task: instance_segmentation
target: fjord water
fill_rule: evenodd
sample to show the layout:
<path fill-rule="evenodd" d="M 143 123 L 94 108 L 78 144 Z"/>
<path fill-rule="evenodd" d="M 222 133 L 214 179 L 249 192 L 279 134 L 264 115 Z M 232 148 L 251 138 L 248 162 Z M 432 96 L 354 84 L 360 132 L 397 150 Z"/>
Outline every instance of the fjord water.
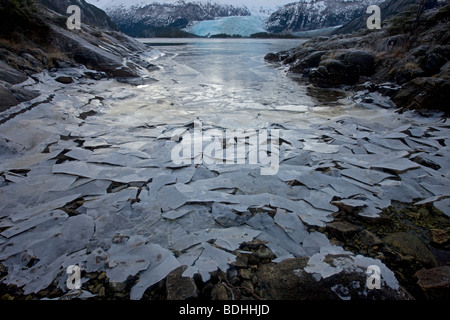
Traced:
<path fill-rule="evenodd" d="M 123 112 L 125 116 L 131 112 L 137 112 L 144 117 L 155 117 L 164 122 L 166 118 L 188 121 L 198 117 L 224 127 L 258 128 L 270 122 L 294 122 L 299 123 L 341 112 L 339 107 L 323 104 L 323 99 L 318 99 L 309 93 L 313 90 L 285 75 L 281 66 L 275 66 L 265 61 L 264 57 L 267 53 L 287 50 L 302 44 L 306 40 L 252 39 L 139 39 L 165 54 L 152 62 L 161 68 L 150 75 L 159 81 L 135 89 L 133 99 L 126 99 L 126 104 L 118 104 L 115 112 Z M 318 95 L 325 99 L 333 93 L 325 90 Z M 144 101 L 149 103 L 147 107 L 143 107 Z M 334 105 L 337 99 L 332 99 Z M 338 97 L 345 97 L 342 93 Z"/>

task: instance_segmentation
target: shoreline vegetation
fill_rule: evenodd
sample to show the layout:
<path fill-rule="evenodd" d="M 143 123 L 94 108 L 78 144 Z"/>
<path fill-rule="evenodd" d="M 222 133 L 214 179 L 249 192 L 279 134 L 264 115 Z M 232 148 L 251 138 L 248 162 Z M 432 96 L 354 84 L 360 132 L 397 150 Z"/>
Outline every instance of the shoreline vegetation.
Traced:
<path fill-rule="evenodd" d="M 423 12 L 418 18 L 413 8 L 395 17 L 379 31 L 361 31 L 357 34 L 315 37 L 293 50 L 267 54 L 266 61 L 285 66 L 289 72 L 304 81 L 320 88 L 342 88 L 364 92 L 359 96 L 362 106 L 374 102 L 369 94 L 376 92 L 389 96 L 401 110 L 417 110 L 420 116 L 426 114 L 425 110 L 437 110 L 449 115 L 450 87 L 450 62 L 449 30 L 450 6 Z M 40 93 L 16 86 L 35 74 L 47 70 L 84 66 L 88 68 L 83 74 L 86 79 L 97 80 L 112 78 L 133 84 L 142 84 L 141 70 L 153 71 L 156 66 L 140 58 L 140 54 L 149 48 L 120 32 L 84 25 L 80 31 L 68 32 L 64 27 L 67 18 L 29 0 L 0 0 L 0 112 L 27 101 L 47 101 L 50 97 L 39 97 Z M 401 287 L 395 292 L 389 289 L 369 292 L 364 299 L 448 299 L 450 287 L 450 218 L 434 206 L 432 201 L 420 204 L 414 203 L 392 203 L 378 219 L 359 217 L 357 208 L 344 205 L 334 214 L 334 220 L 323 227 L 310 227 L 308 231 L 315 231 L 325 234 L 332 243 L 356 254 L 381 260 L 398 278 Z M 241 244 L 236 260 L 229 270 L 216 271 L 206 283 L 197 277 L 191 278 L 181 277 L 185 267 L 176 269 L 163 279 L 145 291 L 143 299 L 177 300 L 190 299 L 217 300 L 244 299 L 249 300 L 272 299 L 324 300 L 339 297 L 340 288 L 335 283 L 358 284 L 366 282 L 364 274 L 343 273 L 318 281 L 310 274 L 299 275 L 309 261 L 307 257 L 286 260 L 280 263 L 273 262 L 275 255 L 263 242 L 255 240 Z M 74 299 L 129 300 L 131 287 L 140 281 L 136 275 L 120 283 L 110 283 L 105 272 L 83 272 L 82 276 L 85 280 L 81 290 L 63 293 L 56 282 L 36 293 L 25 295 L 20 287 L 0 283 L 0 300 Z M 8 276 L 8 269 L 0 262 L 0 280 Z M 325 262 L 332 266 L 341 257 L 330 255 Z M 275 36 L 267 33 L 259 33 L 250 38 L 271 38 Z M 57 82 L 70 84 L 74 79 L 61 77 Z M 345 296 L 358 297 L 357 293 L 345 291 Z M 425 166 L 432 168 L 434 164 L 422 159 Z M 75 201 L 69 205 L 76 208 L 80 204 Z M 446 147 L 444 137 L 441 147 Z M 276 36 L 285 39 L 292 36 Z M 0 227 L 2 232 L 9 227 Z M 231 36 L 217 35 L 226 38 Z"/>

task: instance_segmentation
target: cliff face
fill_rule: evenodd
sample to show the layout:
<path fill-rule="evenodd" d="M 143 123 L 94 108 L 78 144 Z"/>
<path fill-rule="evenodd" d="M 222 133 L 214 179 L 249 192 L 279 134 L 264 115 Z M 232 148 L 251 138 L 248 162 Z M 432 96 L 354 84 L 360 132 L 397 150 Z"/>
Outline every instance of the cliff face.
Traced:
<path fill-rule="evenodd" d="M 213 20 L 218 17 L 241 16 L 247 16 L 251 14 L 247 8 L 207 2 L 208 3 L 187 2 L 183 2 L 177 3 L 153 3 L 148 5 L 124 7 L 113 7 L 105 9 L 113 21 L 119 26 L 120 30 L 133 37 L 151 37 L 174 29 L 178 30 L 184 28 L 189 24 L 195 21 Z"/>
<path fill-rule="evenodd" d="M 139 53 L 149 49 L 145 45 L 117 31 L 103 29 L 83 23 L 81 30 L 67 30 L 66 23 L 69 14 L 61 15 L 40 3 L 27 0 L 0 0 L 0 23 L 2 27 L 0 33 L 0 110 L 4 110 L 21 102 L 35 98 L 37 94 L 15 86 L 36 73 L 55 68 L 80 66 L 80 64 L 92 69 L 93 73 L 87 72 L 86 77 L 108 77 L 131 78 L 138 77 L 141 69 L 153 67 L 139 58 Z M 124 58 L 129 59 L 125 66 Z"/>
<path fill-rule="evenodd" d="M 62 15 L 66 15 L 67 8 L 71 5 L 76 5 L 80 7 L 82 14 L 82 23 L 84 23 L 95 26 L 110 30 L 118 30 L 117 26 L 109 17 L 104 11 L 88 3 L 84 0 L 36 0 L 50 9 Z"/>
<path fill-rule="evenodd" d="M 420 4 L 424 0 L 388 0 L 379 4 L 380 9 L 382 14 L 382 21 L 385 21 L 404 11 L 408 7 Z M 366 27 L 366 20 L 370 14 L 362 14 L 351 21 L 345 24 L 341 27 L 334 31 L 333 34 L 340 34 L 351 33 L 355 31 L 360 30 Z M 438 0 L 425 0 L 425 9 L 432 8 L 438 4 Z"/>
<path fill-rule="evenodd" d="M 334 26 L 342 25 L 364 14 L 366 9 L 369 5 L 378 4 L 384 0 L 357 0 L 353 1 L 335 0 L 303 0 L 301 1 L 292 3 L 284 6 L 272 14 L 268 19 L 266 23 L 266 27 L 269 32 L 276 33 L 287 33 L 324 28 Z"/>

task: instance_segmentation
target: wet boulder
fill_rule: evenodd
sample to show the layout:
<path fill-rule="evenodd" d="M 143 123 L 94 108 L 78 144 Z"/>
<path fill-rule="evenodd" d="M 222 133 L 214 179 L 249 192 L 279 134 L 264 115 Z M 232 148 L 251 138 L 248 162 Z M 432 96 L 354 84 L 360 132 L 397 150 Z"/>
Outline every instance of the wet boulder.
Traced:
<path fill-rule="evenodd" d="M 168 300 L 182 300 L 193 299 L 198 298 L 199 293 L 195 283 L 194 279 L 190 277 L 183 277 L 182 274 L 187 268 L 187 266 L 180 266 L 168 274 L 166 279 L 167 297 Z"/>
<path fill-rule="evenodd" d="M 313 68 L 318 67 L 321 61 L 322 56 L 326 54 L 327 51 L 316 51 L 309 54 L 303 59 L 299 60 L 292 65 L 289 70 L 290 72 L 297 73 L 302 73 L 307 76 L 308 71 Z"/>
<path fill-rule="evenodd" d="M 62 76 L 55 79 L 55 81 L 56 81 L 63 84 L 69 84 L 73 83 L 73 78 L 69 76 Z"/>
<path fill-rule="evenodd" d="M 10 66 L 3 61 L 0 61 L 0 81 L 2 81 L 11 84 L 17 84 L 23 82 L 29 78 L 26 75 Z"/>
<path fill-rule="evenodd" d="M 391 234 L 384 238 L 384 242 L 391 248 L 396 252 L 397 257 L 401 262 L 408 263 L 412 263 L 419 264 L 425 267 L 436 267 L 438 263 L 436 258 L 430 250 L 425 244 L 418 236 L 404 232 L 397 232 Z"/>
<path fill-rule="evenodd" d="M 326 59 L 321 61 L 318 68 L 314 68 L 310 70 L 308 74 L 311 82 L 316 86 L 321 87 L 334 87 L 342 85 L 354 85 L 359 79 L 359 70 L 357 66 L 351 65 L 346 65 L 342 62 L 338 60 L 334 59 Z"/>
<path fill-rule="evenodd" d="M 0 112 L 5 110 L 20 103 L 21 102 L 31 100 L 39 95 L 37 92 L 14 86 L 14 85 L 19 84 L 27 80 L 29 78 L 25 74 L 13 68 L 4 62 L 0 60 Z"/>
<path fill-rule="evenodd" d="M 370 76 L 374 74 L 375 70 L 375 54 L 367 51 L 361 50 L 350 50 L 342 53 L 336 56 L 336 59 L 340 61 L 349 66 L 355 67 L 359 69 L 359 74 L 362 76 Z"/>
<path fill-rule="evenodd" d="M 434 46 L 430 48 L 422 54 L 418 54 L 418 64 L 423 71 L 428 75 L 433 75 L 439 72 L 442 66 L 449 61 L 450 57 L 450 45 L 444 46 Z"/>
<path fill-rule="evenodd" d="M 17 105 L 19 102 L 10 91 L 3 86 L 0 85 L 0 112 L 7 110 L 10 107 Z"/>
<path fill-rule="evenodd" d="M 417 278 L 417 284 L 421 289 L 427 299 L 442 299 L 450 296 L 450 266 L 441 266 L 436 268 L 428 269 L 423 269 L 419 271 L 415 274 L 415 278 Z"/>
<path fill-rule="evenodd" d="M 315 49 L 311 47 L 300 47 L 302 48 L 297 48 L 291 52 L 288 52 L 289 55 L 284 59 L 283 58 L 283 63 L 286 64 L 291 64 L 297 61 L 300 61 L 304 59 L 309 55 L 317 51 Z"/>
<path fill-rule="evenodd" d="M 282 57 L 281 53 L 268 53 L 264 58 L 266 61 L 271 62 L 278 62 L 282 61 Z"/>
<path fill-rule="evenodd" d="M 311 271 L 319 266 L 320 262 L 313 258 L 303 257 L 287 259 L 279 263 L 271 263 L 262 265 L 258 270 L 255 276 L 256 287 L 256 291 L 263 299 L 286 300 L 339 300 L 362 299 L 378 299 L 405 300 L 407 297 L 404 290 L 400 287 L 393 288 L 386 284 L 383 280 L 379 289 L 370 289 L 366 286 L 367 282 L 366 266 L 357 265 L 366 258 L 356 257 L 348 257 L 348 261 L 344 262 L 347 257 L 340 255 L 328 254 L 323 256 L 323 267 L 326 269 L 331 266 L 337 266 L 333 271 L 326 275 Z M 382 270 L 382 277 L 388 278 L 385 270 Z"/>
<path fill-rule="evenodd" d="M 450 80 L 444 78 L 428 77 L 420 77 L 410 81 L 404 85 L 392 99 L 398 107 L 405 110 L 410 109 L 437 109 L 449 113 L 448 104 L 450 97 Z"/>

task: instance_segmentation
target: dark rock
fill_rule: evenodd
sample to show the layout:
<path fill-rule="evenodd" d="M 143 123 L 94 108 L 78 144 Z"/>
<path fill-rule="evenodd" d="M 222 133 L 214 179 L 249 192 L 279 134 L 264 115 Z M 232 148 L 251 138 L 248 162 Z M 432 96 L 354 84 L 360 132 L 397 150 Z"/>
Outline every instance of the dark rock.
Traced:
<path fill-rule="evenodd" d="M 359 67 L 359 72 L 361 76 L 370 76 L 374 74 L 375 70 L 375 54 L 367 51 L 359 50 L 350 50 L 337 55 L 336 59 L 342 62 L 347 65 Z"/>
<path fill-rule="evenodd" d="M 436 258 L 421 239 L 420 237 L 404 232 L 397 232 L 391 234 L 387 236 L 383 239 L 386 245 L 387 245 L 397 254 L 399 259 L 404 262 L 409 263 L 418 263 L 425 267 L 436 267 L 438 263 Z"/>
<path fill-rule="evenodd" d="M 421 69 L 424 70 L 426 76 L 430 76 L 439 73 L 440 69 L 450 58 L 450 46 L 446 45 L 447 46 L 431 46 L 427 51 L 423 52 L 423 50 L 418 50 L 416 49 L 415 53 L 418 58 L 418 63 Z"/>
<path fill-rule="evenodd" d="M 10 66 L 3 61 L 0 61 L 0 80 L 5 82 L 9 84 L 17 84 L 23 82 L 29 78 L 26 75 Z"/>
<path fill-rule="evenodd" d="M 396 48 L 401 48 L 403 47 L 411 40 L 409 36 L 405 34 L 396 34 L 398 35 L 387 36 L 389 37 L 384 37 L 378 41 L 375 48 L 377 52 L 388 52 L 395 49 Z"/>
<path fill-rule="evenodd" d="M 450 80 L 446 79 L 431 77 L 421 77 L 412 80 L 403 86 L 396 95 L 393 96 L 392 99 L 398 107 L 405 110 L 410 109 L 421 109 L 440 110 L 448 113 L 450 112 L 448 102 L 450 99 Z"/>
<path fill-rule="evenodd" d="M 80 113 L 78 117 L 83 120 L 85 120 L 89 117 L 93 116 L 97 114 L 98 113 L 92 110 L 89 111 Z"/>
<path fill-rule="evenodd" d="M 62 76 L 55 79 L 55 81 L 56 81 L 63 84 L 70 84 L 74 82 L 72 77 L 66 76 Z"/>
<path fill-rule="evenodd" d="M 317 51 L 315 48 L 311 47 L 301 47 L 296 49 L 291 52 L 287 52 L 289 53 L 288 55 L 283 61 L 284 64 L 290 64 L 295 62 L 298 60 L 302 60 L 308 56 L 309 55 Z"/>
<path fill-rule="evenodd" d="M 431 229 L 429 233 L 430 233 L 430 241 L 434 244 L 439 245 L 443 245 L 449 242 L 450 241 L 450 237 L 448 233 L 444 230 L 438 229 Z"/>
<path fill-rule="evenodd" d="M 307 265 L 309 258 L 303 257 L 304 258 L 289 259 L 277 264 L 272 263 L 261 266 L 256 273 L 258 280 L 258 287 L 264 291 L 264 298 L 271 299 L 294 300 L 301 299 L 305 299 L 309 296 L 314 300 L 314 296 L 318 294 L 316 287 L 316 282 L 311 275 L 305 273 L 297 274 L 293 270 L 303 270 Z M 319 295 L 323 297 L 321 292 Z"/>
<path fill-rule="evenodd" d="M 305 257 L 284 260 L 277 264 L 273 263 L 261 265 L 256 274 L 257 280 L 255 288 L 255 292 L 265 299 L 280 300 L 337 300 L 342 299 L 342 296 L 353 299 L 405 299 L 403 292 L 398 292 L 383 286 L 381 290 L 366 290 L 367 275 L 363 272 L 349 272 L 342 271 L 326 278 L 323 278 L 317 281 L 313 275 L 303 270 L 308 264 L 309 258 Z M 333 262 L 333 257 L 329 257 L 328 261 L 332 266 Z"/>
<path fill-rule="evenodd" d="M 312 53 L 311 53 L 304 58 L 304 59 L 300 60 L 291 67 L 290 67 L 289 71 L 291 72 L 298 73 L 307 73 L 312 68 L 318 67 L 321 61 L 322 56 L 327 53 L 325 52 L 327 51 L 316 51 Z"/>
<path fill-rule="evenodd" d="M 244 279 L 250 279 L 251 277 L 251 269 L 245 268 L 238 270 L 238 272 L 239 276 Z"/>
<path fill-rule="evenodd" d="M 339 60 L 331 59 L 326 59 L 321 61 L 319 67 L 311 69 L 308 74 L 311 82 L 315 85 L 319 87 L 334 87 L 342 85 L 352 85 L 356 83 L 359 79 L 359 69 L 355 66 L 347 66 Z"/>
<path fill-rule="evenodd" d="M 416 78 L 425 76 L 426 74 L 424 70 L 420 68 L 417 64 L 413 63 L 409 63 L 404 61 L 402 61 L 391 71 L 394 76 L 395 81 L 400 84 L 404 84 Z"/>
<path fill-rule="evenodd" d="M 436 268 L 428 269 L 423 269 L 418 271 L 414 276 L 418 279 L 417 283 L 423 292 L 427 299 L 438 300 L 447 300 L 450 295 L 450 266 L 441 266 Z"/>
<path fill-rule="evenodd" d="M 278 62 L 282 61 L 281 55 L 280 54 L 270 53 L 268 54 L 263 58 L 267 61 L 272 62 Z"/>
<path fill-rule="evenodd" d="M 358 235 L 359 238 L 362 243 L 368 246 L 378 246 L 383 245 L 383 243 L 381 239 L 371 232 L 367 230 L 362 230 Z"/>
<path fill-rule="evenodd" d="M 88 78 L 94 80 L 100 80 L 108 77 L 107 76 L 104 72 L 98 72 L 88 71 L 83 74 Z"/>
<path fill-rule="evenodd" d="M 60 61 L 58 60 L 54 63 L 56 64 L 56 68 L 67 68 L 76 67 L 76 65 L 67 61 Z"/>
<path fill-rule="evenodd" d="M 171 272 L 167 277 L 166 281 L 167 295 L 167 300 L 182 300 L 193 299 L 198 298 L 199 293 L 193 278 L 189 277 L 182 277 L 183 272 L 187 269 L 187 266 L 181 266 Z"/>
<path fill-rule="evenodd" d="M 39 61 L 36 57 L 31 54 L 27 53 L 23 53 L 22 56 L 31 66 L 33 68 L 37 68 L 42 65 L 42 62 L 44 65 L 48 65 L 48 61 L 46 57 L 45 56 L 39 57 L 43 60 L 41 61 Z"/>
<path fill-rule="evenodd" d="M 229 289 L 222 283 L 217 283 L 213 288 L 211 292 L 211 299 L 214 300 L 230 300 L 231 298 L 229 295 Z"/>
<path fill-rule="evenodd" d="M 61 14 L 66 15 L 67 8 L 71 5 L 76 5 L 80 7 L 83 22 L 88 24 L 97 26 L 106 29 L 114 30 L 118 30 L 118 27 L 116 25 L 104 11 L 91 4 L 88 3 L 84 0 L 79 1 L 71 0 L 37 0 L 52 10 Z"/>
<path fill-rule="evenodd" d="M 25 89 L 23 88 L 11 88 L 11 92 L 18 101 L 21 102 L 28 101 L 40 96 L 40 93 L 38 91 Z"/>
<path fill-rule="evenodd" d="M 259 246 L 258 250 L 254 252 L 255 256 L 262 260 L 265 259 L 272 260 L 276 258 L 276 256 L 268 247 L 264 246 Z"/>
<path fill-rule="evenodd" d="M 433 75 L 439 72 L 441 67 L 447 62 L 447 59 L 436 53 L 433 53 L 425 55 L 420 59 L 419 60 L 419 64 L 420 68 L 424 71 L 427 76 Z"/>
<path fill-rule="evenodd" d="M 159 81 L 153 78 L 134 77 L 129 76 L 131 77 L 119 77 L 115 79 L 118 81 L 118 82 L 130 84 L 136 86 L 143 85 Z"/>
<path fill-rule="evenodd" d="M 19 102 L 13 94 L 7 89 L 1 85 L 0 86 L 0 112 L 2 112 L 13 106 L 14 106 L 20 103 Z"/>
<path fill-rule="evenodd" d="M 139 76 L 133 65 L 127 66 L 123 66 L 123 56 L 128 56 L 131 52 L 126 50 L 125 48 L 136 51 L 145 49 L 144 45 L 135 43 L 136 41 L 125 37 L 120 41 L 111 37 L 108 39 L 111 44 L 106 44 L 99 38 L 85 34 L 81 36 L 77 33 L 70 32 L 69 30 L 52 25 L 51 28 L 55 41 L 52 43 L 61 50 L 68 53 L 76 62 L 84 65 L 89 69 L 105 72 L 108 76 L 125 78 L 132 77 L 134 78 Z M 115 48 L 107 51 L 101 48 L 101 45 L 111 47 L 114 42 L 118 44 Z"/>
<path fill-rule="evenodd" d="M 327 230 L 332 234 L 338 237 L 339 238 L 343 238 L 348 237 L 360 231 L 360 227 L 357 226 L 345 221 L 335 221 L 337 222 L 332 222 L 327 224 Z"/>

